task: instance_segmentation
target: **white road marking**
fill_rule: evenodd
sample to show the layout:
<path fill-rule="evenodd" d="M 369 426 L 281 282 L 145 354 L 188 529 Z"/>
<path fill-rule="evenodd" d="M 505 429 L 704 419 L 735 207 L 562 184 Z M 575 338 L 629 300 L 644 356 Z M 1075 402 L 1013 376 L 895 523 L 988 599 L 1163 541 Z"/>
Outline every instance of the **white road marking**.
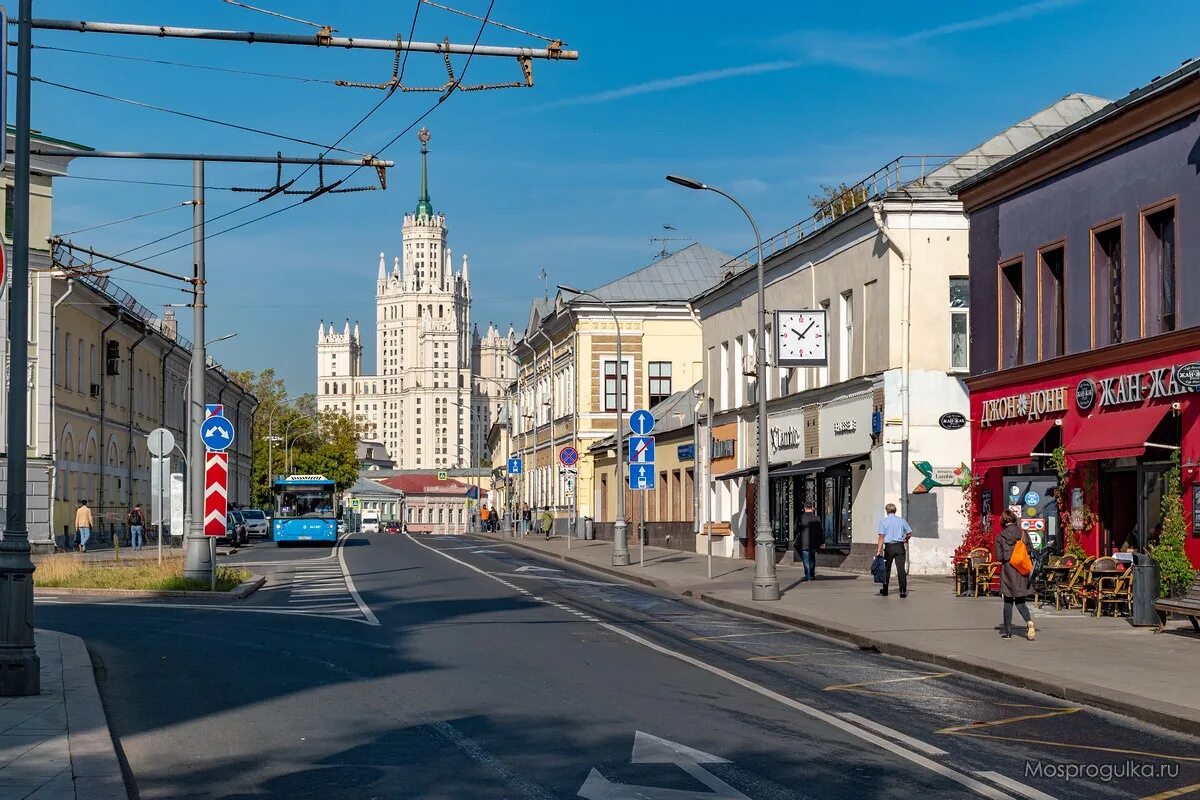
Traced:
<path fill-rule="evenodd" d="M 1053 796 L 996 772 L 992 771 L 981 771 L 974 773 L 1010 790 L 1017 794 L 1030 800 L 1057 800 Z"/>
<path fill-rule="evenodd" d="M 376 624 L 357 617 L 361 609 L 356 606 L 347 610 L 354 612 L 354 617 L 345 616 L 335 613 L 324 614 L 315 609 L 283 606 L 258 606 L 174 603 L 156 602 L 104 601 L 93 605 L 128 607 L 134 607 L 146 609 L 174 609 L 245 613 L 256 613 L 310 617 L 320 617 L 369 625 Z"/>
<path fill-rule="evenodd" d="M 563 570 L 539 566 L 528 565 L 519 567 L 514 572 L 561 572 Z"/>
<path fill-rule="evenodd" d="M 336 549 L 338 557 L 348 590 L 369 624 L 378 627 L 380 623 L 376 616 L 365 603 L 358 592 L 346 564 L 344 557 L 344 543 L 350 533 L 338 540 Z"/>
<path fill-rule="evenodd" d="M 881 737 L 862 727 L 828 712 L 786 696 L 727 671 L 685 654 L 664 647 L 610 623 L 598 622 L 597 626 L 665 656 L 681 661 L 838 729 L 927 770 L 961 785 L 975 793 L 991 800 L 1016 800 L 1012 796 L 957 770 L 934 761 L 924 755 Z M 479 574 L 502 583 L 501 579 L 494 577 L 484 570 L 421 542 L 406 533 L 411 541 Z M 545 603 L 544 597 L 533 597 Z"/>
<path fill-rule="evenodd" d="M 869 719 L 850 712 L 840 712 L 838 716 L 905 744 L 914 749 L 930 755 L 941 756 L 948 755 L 947 751 L 907 735 Z"/>

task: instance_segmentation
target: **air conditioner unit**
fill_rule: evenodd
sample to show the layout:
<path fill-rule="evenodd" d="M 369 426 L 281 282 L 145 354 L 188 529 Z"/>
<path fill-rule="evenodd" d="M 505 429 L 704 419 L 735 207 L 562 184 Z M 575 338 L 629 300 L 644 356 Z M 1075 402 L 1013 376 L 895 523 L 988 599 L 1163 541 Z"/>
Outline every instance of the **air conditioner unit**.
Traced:
<path fill-rule="evenodd" d="M 757 376 L 757 359 L 755 355 L 746 355 L 743 357 L 742 370 L 743 374 L 747 376 Z"/>

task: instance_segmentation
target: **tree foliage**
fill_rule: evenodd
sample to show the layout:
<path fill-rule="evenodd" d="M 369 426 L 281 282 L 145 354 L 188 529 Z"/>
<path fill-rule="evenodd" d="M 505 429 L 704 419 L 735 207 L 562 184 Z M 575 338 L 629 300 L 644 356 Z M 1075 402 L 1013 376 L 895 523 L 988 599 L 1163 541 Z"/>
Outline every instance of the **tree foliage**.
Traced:
<path fill-rule="evenodd" d="M 822 184 L 820 193 L 808 197 L 809 201 L 813 208 L 817 219 L 832 221 L 856 208 L 868 200 L 868 192 L 866 187 L 860 184 L 852 186 L 842 182 L 836 185 L 830 185 Z"/>
<path fill-rule="evenodd" d="M 1161 501 L 1162 515 L 1162 531 L 1158 542 L 1149 548 L 1150 556 L 1159 567 L 1160 579 L 1160 596 L 1165 597 L 1176 597 L 1185 594 L 1191 586 L 1196 574 L 1185 551 L 1187 528 L 1182 499 L 1182 486 L 1178 449 L 1173 454 L 1173 464 L 1165 479 L 1164 492 Z"/>

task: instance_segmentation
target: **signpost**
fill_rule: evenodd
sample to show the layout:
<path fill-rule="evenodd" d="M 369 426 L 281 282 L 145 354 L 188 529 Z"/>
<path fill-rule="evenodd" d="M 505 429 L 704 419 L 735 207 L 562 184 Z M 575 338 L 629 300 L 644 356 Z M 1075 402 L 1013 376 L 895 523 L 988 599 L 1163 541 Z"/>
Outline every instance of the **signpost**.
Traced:
<path fill-rule="evenodd" d="M 159 427 L 147 434 L 147 450 L 154 457 L 151 470 L 152 488 L 151 521 L 156 527 L 158 558 L 158 563 L 162 564 L 162 555 L 164 524 L 167 513 L 165 498 L 170 496 L 167 492 L 170 475 L 170 456 L 175 446 L 175 438 L 169 429 Z"/>
<path fill-rule="evenodd" d="M 521 457 L 509 457 L 507 464 L 507 471 L 509 475 L 520 475 L 523 471 L 523 465 Z"/>
<path fill-rule="evenodd" d="M 655 438 L 652 436 L 631 436 L 629 444 L 629 460 L 630 464 L 653 464 L 655 461 Z"/>
<path fill-rule="evenodd" d="M 638 436 L 648 436 L 653 430 L 655 422 L 654 418 L 651 412 L 643 409 L 635 410 L 630 416 L 629 423 L 631 431 Z"/>
<path fill-rule="evenodd" d="M 227 529 L 228 459 L 227 448 L 232 445 L 235 435 L 235 429 L 232 423 L 223 416 L 223 405 L 209 403 L 206 407 L 206 418 L 201 426 L 201 439 L 206 448 L 204 505 L 203 510 L 203 534 L 209 538 L 211 573 L 211 585 L 215 590 L 216 570 L 215 560 L 216 550 L 216 538 L 225 535 Z"/>
<path fill-rule="evenodd" d="M 574 447 L 566 446 L 559 451 L 559 459 L 562 465 L 568 467 L 574 466 L 578 460 L 578 452 Z"/>
<path fill-rule="evenodd" d="M 635 435 L 630 437 L 628 454 L 629 470 L 629 483 L 631 490 L 642 492 L 640 506 L 641 510 L 639 532 L 640 565 L 644 568 L 644 550 L 646 534 L 645 521 L 646 511 L 645 491 L 655 490 L 654 445 L 654 437 L 650 435 L 654 428 L 655 421 L 652 413 L 644 409 L 638 409 L 631 414 L 629 420 L 630 429 Z"/>

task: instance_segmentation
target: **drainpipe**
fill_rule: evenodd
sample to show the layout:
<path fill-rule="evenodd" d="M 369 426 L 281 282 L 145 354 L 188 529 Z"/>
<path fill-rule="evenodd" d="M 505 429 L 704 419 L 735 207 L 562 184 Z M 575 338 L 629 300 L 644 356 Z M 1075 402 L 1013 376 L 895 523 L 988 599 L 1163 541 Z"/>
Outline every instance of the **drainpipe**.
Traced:
<path fill-rule="evenodd" d="M 149 329 L 143 326 L 141 335 L 129 346 L 130 378 L 128 388 L 128 401 L 127 405 L 128 413 L 127 470 L 128 474 L 129 500 L 128 506 L 132 507 L 135 500 L 133 493 L 134 484 L 135 448 L 133 436 L 134 422 L 134 401 L 135 389 L 134 384 L 135 350 L 139 344 L 149 336 Z"/>
<path fill-rule="evenodd" d="M 553 342 L 543 329 L 536 331 L 544 338 L 548 346 L 548 357 L 549 363 L 547 376 L 549 389 L 548 419 L 549 423 L 548 440 L 548 485 L 549 505 L 557 509 L 558 505 L 558 482 L 553 479 L 554 467 L 554 454 L 555 438 L 554 415 L 555 411 L 554 404 L 554 357 Z"/>
<path fill-rule="evenodd" d="M 56 385 L 58 377 L 58 367 L 56 347 L 57 338 L 54 334 L 57 309 L 72 293 L 75 285 L 73 280 L 68 278 L 66 290 L 62 296 L 52 304 L 50 325 L 51 335 L 51 369 L 50 392 L 50 427 L 51 431 L 50 452 L 50 473 L 51 499 L 57 484 L 59 436 L 57 431 L 56 412 Z M 55 522 L 52 512 L 51 517 L 51 537 L 57 539 L 54 527 Z"/>
<path fill-rule="evenodd" d="M 902 515 L 907 516 L 909 496 L 908 487 L 909 477 L 911 349 L 911 240 L 911 228 L 914 203 L 910 196 L 910 208 L 908 218 L 908 250 L 902 249 L 894 239 L 882 216 L 882 203 L 876 202 L 871 204 L 876 226 L 888 245 L 901 259 L 901 376 L 902 439 L 901 444 L 901 498 Z"/>
<path fill-rule="evenodd" d="M 178 348 L 178 343 L 173 339 L 169 339 L 170 348 L 165 351 L 161 360 L 161 376 L 160 380 L 161 402 L 161 415 L 160 413 L 161 424 L 164 428 L 168 426 L 167 403 L 168 394 L 167 385 L 167 363 L 170 357 Z"/>
<path fill-rule="evenodd" d="M 579 385 L 577 368 L 579 361 L 579 341 L 578 320 L 576 319 L 574 326 L 572 351 L 571 356 L 571 367 L 573 375 L 572 386 L 572 445 L 578 453 L 580 447 L 579 438 L 579 401 L 578 390 Z M 572 496 L 573 518 L 576 526 L 578 525 L 579 495 L 580 488 L 578 472 L 575 479 L 575 490 Z M 593 482 L 595 473 L 593 460 Z M 593 519 L 595 513 L 593 508 Z"/>
<path fill-rule="evenodd" d="M 100 338 L 100 373 L 98 377 L 100 390 L 99 397 L 99 438 L 97 450 L 99 474 L 96 502 L 96 509 L 103 524 L 103 519 L 105 484 L 105 461 L 107 457 L 107 449 L 105 439 L 106 404 L 107 400 L 106 384 L 107 372 L 107 358 L 106 339 L 107 333 L 121 321 L 121 313 L 118 309 L 115 319 L 103 329 Z"/>

